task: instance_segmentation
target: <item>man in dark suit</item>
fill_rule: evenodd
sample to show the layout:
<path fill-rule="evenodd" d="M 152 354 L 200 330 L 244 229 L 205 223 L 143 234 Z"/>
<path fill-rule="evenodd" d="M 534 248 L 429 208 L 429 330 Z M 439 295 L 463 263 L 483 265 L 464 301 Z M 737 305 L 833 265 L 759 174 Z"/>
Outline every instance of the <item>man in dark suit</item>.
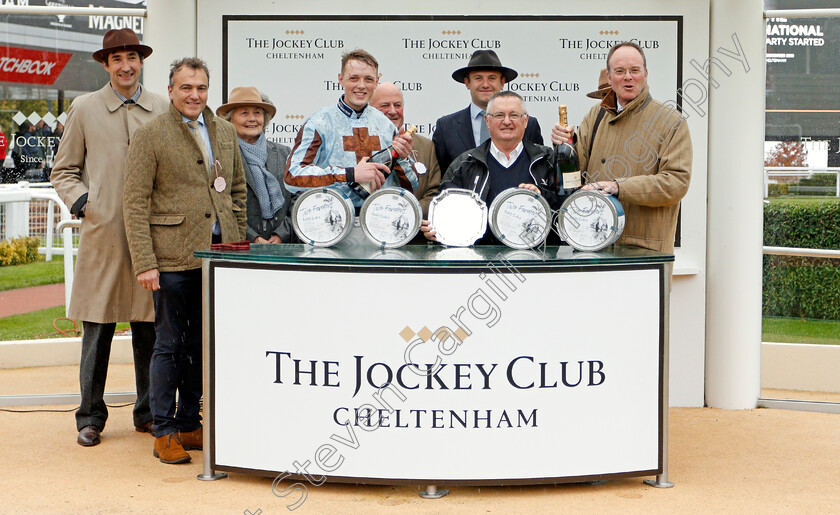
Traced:
<path fill-rule="evenodd" d="M 494 50 L 479 50 L 474 52 L 467 66 L 457 70 L 451 76 L 457 83 L 463 83 L 470 92 L 472 102 L 467 108 L 437 119 L 433 140 L 440 169 L 445 172 L 454 159 L 466 151 L 474 148 L 490 138 L 485 121 L 485 111 L 490 98 L 501 91 L 505 84 L 515 79 L 519 74 L 514 70 L 503 66 Z M 525 140 L 542 145 L 543 140 L 536 117 L 530 117 L 524 135 Z"/>

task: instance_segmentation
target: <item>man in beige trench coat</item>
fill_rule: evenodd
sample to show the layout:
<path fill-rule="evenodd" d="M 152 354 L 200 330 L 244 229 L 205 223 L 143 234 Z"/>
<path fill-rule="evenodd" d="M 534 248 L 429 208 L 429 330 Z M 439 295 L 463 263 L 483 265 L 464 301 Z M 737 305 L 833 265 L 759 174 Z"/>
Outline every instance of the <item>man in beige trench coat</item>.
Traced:
<path fill-rule="evenodd" d="M 152 416 L 149 405 L 149 365 L 155 339 L 152 295 L 138 284 L 132 268 L 125 231 L 122 208 L 125 158 L 134 131 L 168 109 L 168 101 L 163 97 L 147 91 L 138 84 L 143 60 L 152 53 L 152 48 L 140 44 L 137 35 L 130 29 L 108 30 L 104 37 L 103 48 L 92 55 L 109 72 L 110 80 L 102 89 L 76 98 L 71 105 L 50 181 L 72 213 L 83 220 L 69 313 L 70 318 L 82 321 L 83 329 L 80 375 L 81 402 L 76 417 L 79 444 L 85 446 L 98 445 L 108 414 L 103 397 L 111 345 L 116 322 L 131 321 L 137 397 L 133 415 L 135 430 L 150 433 Z"/>

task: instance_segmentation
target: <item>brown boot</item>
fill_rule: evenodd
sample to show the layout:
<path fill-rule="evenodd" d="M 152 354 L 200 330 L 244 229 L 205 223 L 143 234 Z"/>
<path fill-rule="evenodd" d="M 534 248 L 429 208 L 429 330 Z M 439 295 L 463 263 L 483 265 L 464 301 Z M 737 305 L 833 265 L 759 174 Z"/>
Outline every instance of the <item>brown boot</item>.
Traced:
<path fill-rule="evenodd" d="M 199 428 L 190 432 L 183 433 L 179 432 L 178 436 L 185 450 L 203 450 L 203 434 L 202 427 Z"/>
<path fill-rule="evenodd" d="M 169 464 L 176 464 L 190 462 L 190 456 L 185 450 L 175 434 L 168 434 L 163 436 L 155 438 L 153 455 L 161 460 L 161 462 Z"/>

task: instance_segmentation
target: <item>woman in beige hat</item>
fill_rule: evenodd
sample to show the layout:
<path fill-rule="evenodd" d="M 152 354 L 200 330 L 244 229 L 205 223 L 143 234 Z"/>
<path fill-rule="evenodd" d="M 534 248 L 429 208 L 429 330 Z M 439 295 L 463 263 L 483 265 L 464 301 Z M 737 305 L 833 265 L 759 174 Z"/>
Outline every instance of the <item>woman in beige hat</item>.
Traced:
<path fill-rule="evenodd" d="M 229 101 L 218 108 L 216 114 L 232 123 L 236 130 L 243 158 L 247 187 L 247 238 L 254 243 L 275 243 L 290 242 L 294 234 L 292 228 L 289 213 L 291 205 L 290 196 L 284 185 L 286 163 L 291 148 L 267 140 L 264 133 L 266 127 L 276 112 L 275 106 L 254 87 L 238 87 L 231 92 Z"/>

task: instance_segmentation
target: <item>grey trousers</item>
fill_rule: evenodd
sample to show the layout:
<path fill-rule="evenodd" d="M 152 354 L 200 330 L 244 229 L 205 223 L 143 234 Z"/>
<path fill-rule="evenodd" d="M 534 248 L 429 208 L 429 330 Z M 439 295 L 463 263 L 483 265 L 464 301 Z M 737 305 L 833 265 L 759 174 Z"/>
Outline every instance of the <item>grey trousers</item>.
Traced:
<path fill-rule="evenodd" d="M 83 321 L 82 348 L 80 366 L 80 380 L 81 402 L 75 414 L 77 431 L 86 426 L 96 426 L 101 432 L 104 428 L 108 413 L 107 408 L 103 398 L 112 341 L 116 323 L 97 323 Z M 133 412 L 134 425 L 139 426 L 152 420 L 149 403 L 149 365 L 155 342 L 154 322 L 131 322 L 132 341 L 137 397 Z"/>

